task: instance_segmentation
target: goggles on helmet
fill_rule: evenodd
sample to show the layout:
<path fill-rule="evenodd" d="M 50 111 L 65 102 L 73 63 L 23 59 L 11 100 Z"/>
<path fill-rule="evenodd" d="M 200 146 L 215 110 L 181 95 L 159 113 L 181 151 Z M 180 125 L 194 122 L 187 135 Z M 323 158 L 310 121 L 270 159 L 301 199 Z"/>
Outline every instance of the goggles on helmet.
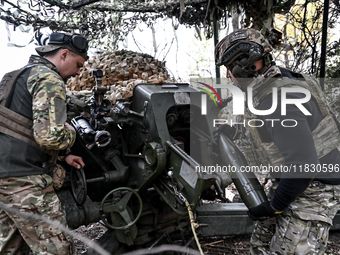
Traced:
<path fill-rule="evenodd" d="M 52 33 L 49 39 L 49 44 L 63 44 L 67 43 L 71 45 L 74 49 L 76 51 L 80 53 L 86 53 L 88 49 L 88 42 L 86 38 L 80 35 L 67 35 L 63 33 Z"/>
<path fill-rule="evenodd" d="M 250 57 L 254 60 L 259 60 L 263 55 L 263 47 L 256 43 L 249 41 L 240 41 L 235 44 L 229 47 L 223 54 L 219 62 L 220 64 L 218 65 L 223 65 L 230 66 L 233 62 L 237 60 L 241 57 L 245 55 L 251 56 Z"/>

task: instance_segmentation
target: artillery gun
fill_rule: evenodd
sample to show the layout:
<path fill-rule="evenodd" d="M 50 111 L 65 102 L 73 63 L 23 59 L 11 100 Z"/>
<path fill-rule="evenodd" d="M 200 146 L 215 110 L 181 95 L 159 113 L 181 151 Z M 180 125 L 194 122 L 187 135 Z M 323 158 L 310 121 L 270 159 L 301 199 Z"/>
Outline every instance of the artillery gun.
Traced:
<path fill-rule="evenodd" d="M 83 169 L 67 168 L 67 178 L 62 189 L 58 191 L 68 224 L 72 228 L 100 221 L 110 229 L 98 241 L 102 246 L 113 254 L 142 247 L 152 247 L 164 243 L 173 243 L 183 245 L 195 245 L 190 224 L 195 220 L 198 225 L 196 233 L 204 237 L 251 233 L 254 223 L 246 216 L 247 206 L 254 206 L 267 199 L 254 174 L 248 173 L 244 174 L 234 173 L 203 171 L 204 166 L 226 166 L 231 165 L 238 169 L 247 163 L 242 154 L 233 143 L 224 135 L 219 136 L 217 145 L 213 137 L 213 119 L 217 116 L 220 109 L 208 100 L 207 105 L 208 115 L 201 115 L 201 92 L 193 89 L 187 84 L 139 84 L 134 88 L 133 95 L 129 101 L 122 99 L 117 100 L 115 107 L 111 108 L 111 103 L 103 98 L 108 88 L 101 85 L 102 70 L 95 70 L 93 74 L 96 78 L 90 110 L 91 117 L 75 116 L 71 122 L 77 132 L 77 138 L 72 150 L 74 154 L 82 156 L 86 165 Z M 244 203 L 228 203 L 223 191 L 233 180 Z M 194 219 L 189 218 L 188 210 L 194 212 Z M 203 203 L 217 199 L 220 203 Z M 90 249 L 87 254 L 95 254 Z"/>

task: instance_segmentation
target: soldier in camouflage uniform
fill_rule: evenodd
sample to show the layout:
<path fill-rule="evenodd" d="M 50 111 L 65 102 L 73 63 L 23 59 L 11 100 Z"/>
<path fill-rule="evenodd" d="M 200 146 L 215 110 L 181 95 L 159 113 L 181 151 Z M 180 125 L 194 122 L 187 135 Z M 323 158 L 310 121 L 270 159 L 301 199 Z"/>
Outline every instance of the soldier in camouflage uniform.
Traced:
<path fill-rule="evenodd" d="M 339 177 L 340 163 L 340 141 L 339 124 L 329 107 L 317 81 L 311 75 L 299 74 L 277 66 L 271 56 L 272 47 L 259 31 L 252 29 L 241 29 L 230 34 L 220 41 L 215 50 L 216 60 L 216 66 L 224 65 L 227 69 L 228 76 L 233 79 L 235 84 L 247 93 L 252 93 L 254 108 L 262 111 L 271 109 L 274 101 L 273 91 L 277 90 L 277 108 L 266 115 L 255 115 L 248 108 L 244 116 L 246 130 L 243 135 L 247 138 L 241 149 L 244 153 L 250 165 L 280 167 L 286 171 L 270 172 L 273 183 L 268 194 L 269 200 L 249 209 L 248 214 L 251 219 L 257 222 L 251 238 L 251 254 L 324 254 L 327 245 L 328 235 L 334 217 L 340 206 L 340 181 Z M 304 101 L 302 106 L 312 115 L 305 114 L 294 104 L 286 104 L 286 114 L 282 114 L 281 97 L 283 88 L 302 88 L 309 91 L 312 99 L 304 100 L 306 95 L 302 93 L 287 93 L 287 98 Z M 294 120 L 294 124 L 280 125 L 287 119 Z"/>
<path fill-rule="evenodd" d="M 14 90 L 8 108 L 14 114 L 18 114 L 32 121 L 31 132 L 32 139 L 35 143 L 30 143 L 13 136 L 6 134 L 6 130 L 0 133 L 0 202 L 24 212 L 43 215 L 66 226 L 66 220 L 62 211 L 60 202 L 54 190 L 52 177 L 45 173 L 43 166 L 48 159 L 47 151 L 55 151 L 66 150 L 73 145 L 76 135 L 74 128 L 66 122 L 65 81 L 72 76 L 79 75 L 80 69 L 87 58 L 88 41 L 82 35 L 69 35 L 62 33 L 52 33 L 48 45 L 35 48 L 40 56 L 31 55 L 28 66 L 16 81 Z M 75 254 L 75 249 L 72 239 L 64 234 L 59 229 L 49 225 L 43 221 L 29 221 L 19 215 L 12 215 L 0 209 L 0 254 L 27 254 L 30 249 L 35 254 Z M 85 165 L 82 158 L 71 154 L 64 157 L 68 164 L 78 168 Z"/>

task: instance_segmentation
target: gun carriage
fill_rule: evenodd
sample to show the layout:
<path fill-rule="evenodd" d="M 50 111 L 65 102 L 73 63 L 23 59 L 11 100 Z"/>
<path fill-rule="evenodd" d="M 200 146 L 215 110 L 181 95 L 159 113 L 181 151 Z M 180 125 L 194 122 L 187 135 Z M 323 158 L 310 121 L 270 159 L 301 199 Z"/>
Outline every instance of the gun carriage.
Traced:
<path fill-rule="evenodd" d="M 220 109 L 207 100 L 208 115 L 202 115 L 200 106 L 202 93 L 192 88 L 187 84 L 139 84 L 134 88 L 133 95 L 129 101 L 119 98 L 113 108 L 109 100 L 103 98 L 109 88 L 101 85 L 102 72 L 99 68 L 92 73 L 96 78 L 96 85 L 93 90 L 90 108 L 90 119 L 81 115 L 73 117 L 71 121 L 77 132 L 77 138 L 72 150 L 76 154 L 82 156 L 86 165 L 83 169 L 67 169 L 67 179 L 62 189 L 58 191 L 69 226 L 73 229 L 85 224 L 101 221 L 110 230 L 98 241 L 113 254 L 120 251 L 138 247 L 151 247 L 164 243 L 177 243 L 181 245 L 194 245 L 190 219 L 195 220 L 198 225 L 196 233 L 204 237 L 251 233 L 254 223 L 246 216 L 247 207 L 257 204 L 266 198 L 261 186 L 253 173 L 246 174 L 202 171 L 202 166 L 221 165 L 231 165 L 237 168 L 247 164 L 243 155 L 233 143 L 224 135 L 219 136 L 217 146 L 213 136 L 213 121 Z M 233 181 L 236 186 L 244 203 L 231 203 L 224 197 L 224 189 Z M 188 210 L 192 210 L 193 214 L 191 219 Z M 218 200 L 218 203 L 206 203 Z M 334 224 L 336 229 L 340 224 Z"/>

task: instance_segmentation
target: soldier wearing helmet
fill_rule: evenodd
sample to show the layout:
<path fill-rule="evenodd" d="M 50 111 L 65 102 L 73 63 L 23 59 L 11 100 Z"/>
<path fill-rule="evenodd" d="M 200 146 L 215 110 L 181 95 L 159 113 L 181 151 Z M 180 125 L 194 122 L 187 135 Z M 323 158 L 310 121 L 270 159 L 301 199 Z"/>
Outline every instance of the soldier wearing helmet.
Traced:
<path fill-rule="evenodd" d="M 217 44 L 215 50 L 215 60 L 217 66 L 225 65 L 228 76 L 233 79 L 234 83 L 247 93 L 252 93 L 253 99 L 252 105 L 255 109 L 265 111 L 277 103 L 277 108 L 268 115 L 255 115 L 248 109 L 244 116 L 245 122 L 253 125 L 245 124 L 246 130 L 243 134 L 247 142 L 240 145 L 250 165 L 263 166 L 270 170 L 279 169 L 270 173 L 272 184 L 268 194 L 269 200 L 249 209 L 248 214 L 251 219 L 257 222 L 251 238 L 251 254 L 324 254 L 327 245 L 328 233 L 334 217 L 340 206 L 340 174 L 334 172 L 334 167 L 340 167 L 340 140 L 339 123 L 328 105 L 317 81 L 310 75 L 296 73 L 276 65 L 271 55 L 272 47 L 267 40 L 259 31 L 247 28 L 235 31 L 228 35 Z M 306 94 L 295 92 L 287 93 L 287 98 L 281 98 L 284 88 L 301 88 L 310 91 L 311 99 L 306 101 Z M 285 102 L 283 100 L 300 101 L 310 114 L 304 114 L 298 105 Z M 288 121 L 292 121 L 291 125 L 283 125 Z M 259 121 L 264 125 L 257 125 L 255 121 Z M 281 110 L 286 105 L 286 112 Z"/>
<path fill-rule="evenodd" d="M 247 82 L 251 78 L 256 77 L 263 73 L 268 68 L 272 61 L 272 56 L 270 53 L 273 49 L 266 38 L 261 33 L 254 29 L 243 29 L 236 31 L 223 39 L 216 45 L 215 54 L 216 65 L 219 66 L 223 65 L 227 67 L 230 74 L 238 80 L 239 85 Z M 261 69 L 256 67 L 261 63 Z"/>
<path fill-rule="evenodd" d="M 59 151 L 65 151 L 73 145 L 76 135 L 74 128 L 66 122 L 66 108 L 65 81 L 72 76 L 79 75 L 80 69 L 87 58 L 88 42 L 86 38 L 80 35 L 71 35 L 63 33 L 52 33 L 49 38 L 49 44 L 36 48 L 38 55 L 31 56 L 27 65 L 21 69 L 5 74 L 0 84 L 0 188 L 0 203 L 24 212 L 29 212 L 43 216 L 66 225 L 66 220 L 54 188 L 60 188 L 63 174 L 63 168 L 55 163 Z M 28 223 L 26 218 L 0 210 L 0 254 L 28 254 L 29 249 L 35 254 L 59 254 L 67 255 L 76 253 L 73 241 L 58 228 L 41 221 Z M 77 168 L 85 165 L 82 158 L 71 154 L 64 156 L 66 163 Z M 53 171 L 56 175 L 50 174 L 44 166 L 53 163 Z"/>

